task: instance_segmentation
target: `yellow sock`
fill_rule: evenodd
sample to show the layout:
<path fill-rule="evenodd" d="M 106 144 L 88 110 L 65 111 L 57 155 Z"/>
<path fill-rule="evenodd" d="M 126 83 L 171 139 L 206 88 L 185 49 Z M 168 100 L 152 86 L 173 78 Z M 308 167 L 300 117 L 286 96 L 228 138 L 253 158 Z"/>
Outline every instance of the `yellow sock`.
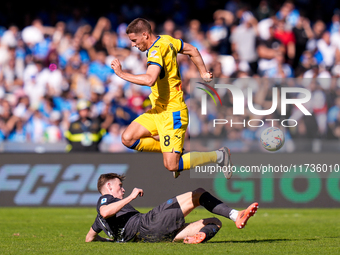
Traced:
<path fill-rule="evenodd" d="M 204 165 L 209 163 L 213 163 L 217 162 L 217 156 L 216 151 L 211 151 L 213 152 L 191 152 L 183 155 L 180 160 L 179 165 L 179 170 L 190 170 L 190 169 L 195 167 L 196 166 Z"/>
<path fill-rule="evenodd" d="M 139 143 L 134 147 L 131 149 L 139 150 L 137 151 L 152 152 L 161 152 L 160 142 L 152 137 L 147 137 L 139 139 Z M 138 142 L 137 140 L 136 142 Z"/>

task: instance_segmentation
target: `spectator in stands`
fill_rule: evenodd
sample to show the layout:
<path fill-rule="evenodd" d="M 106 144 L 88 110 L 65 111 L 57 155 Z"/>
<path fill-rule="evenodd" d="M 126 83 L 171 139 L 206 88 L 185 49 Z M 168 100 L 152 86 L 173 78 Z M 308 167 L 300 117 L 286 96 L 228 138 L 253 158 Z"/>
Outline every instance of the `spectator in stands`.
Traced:
<path fill-rule="evenodd" d="M 60 112 L 55 110 L 53 110 L 49 116 L 49 124 L 45 130 L 44 134 L 45 140 L 46 142 L 51 143 L 61 142 L 63 140 L 63 136 L 62 131 L 60 125 L 62 118 L 62 116 Z"/>
<path fill-rule="evenodd" d="M 14 91 L 16 87 L 21 88 L 23 85 L 23 65 L 15 63 L 17 62 L 15 56 L 11 56 L 7 63 L 8 64 L 3 65 L 3 73 L 5 85 L 7 91 Z"/>
<path fill-rule="evenodd" d="M 105 84 L 109 83 L 110 82 L 109 80 L 113 72 L 111 68 L 110 67 L 106 65 L 106 54 L 104 50 L 100 50 L 100 51 L 96 53 L 97 58 L 96 59 L 96 60 L 89 65 L 89 71 L 88 69 L 89 75 L 94 75 L 99 78 L 102 83 Z"/>
<path fill-rule="evenodd" d="M 299 12 L 296 8 L 295 10 L 295 6 L 292 0 L 287 0 L 289 1 L 285 1 L 277 14 L 277 16 L 279 20 L 284 20 L 288 27 L 286 29 L 290 31 L 297 23 L 299 18 Z"/>
<path fill-rule="evenodd" d="M 321 37 L 323 33 L 326 29 L 326 27 L 325 23 L 321 20 L 316 20 L 312 27 L 313 35 L 313 37 L 309 38 L 308 43 L 307 41 L 306 49 L 310 51 L 315 51 L 315 50 L 317 47 L 317 42 Z"/>
<path fill-rule="evenodd" d="M 322 61 L 325 65 L 327 70 L 331 70 L 330 69 L 333 65 L 335 60 L 336 46 L 331 44 L 330 37 L 330 33 L 327 31 L 325 31 L 322 35 L 322 36 L 317 42 L 317 48 L 320 53 L 321 53 L 322 57 Z"/>
<path fill-rule="evenodd" d="M 35 110 L 32 117 L 29 119 L 26 125 L 28 136 L 30 141 L 34 143 L 43 143 L 45 139 L 44 132 L 48 126 L 49 125 L 48 120 L 44 117 L 40 111 L 36 110 Z"/>
<path fill-rule="evenodd" d="M 78 118 L 70 124 L 69 130 L 65 132 L 65 137 L 69 143 L 67 149 L 67 150 L 72 152 L 81 151 L 90 151 L 94 152 L 99 151 L 99 144 L 102 138 L 105 134 L 106 130 L 101 127 L 101 123 L 99 118 L 90 118 L 90 102 L 86 100 L 82 99 L 77 102 Z"/>
<path fill-rule="evenodd" d="M 241 61 L 243 60 L 247 62 L 249 65 L 253 74 L 257 74 L 258 65 L 257 61 L 258 57 L 256 50 L 256 38 L 258 34 L 257 27 L 257 22 L 253 15 L 249 12 L 244 12 L 241 19 L 241 24 L 235 28 L 232 32 L 230 39 L 232 44 L 231 45 L 232 50 L 237 52 Z"/>
<path fill-rule="evenodd" d="M 332 20 L 329 30 L 332 36 L 334 33 L 338 33 L 340 29 L 340 11 L 337 7 L 337 9 L 335 9 L 333 13 Z"/>
<path fill-rule="evenodd" d="M 26 127 L 24 124 L 24 121 L 20 118 L 18 118 L 15 124 L 14 128 L 8 137 L 8 141 L 19 143 L 24 143 L 28 142 L 28 135 Z"/>
<path fill-rule="evenodd" d="M 259 74 L 263 75 L 265 72 L 274 67 L 275 66 L 271 66 L 275 63 L 272 60 L 280 53 L 285 53 L 285 48 L 281 41 L 274 37 L 275 30 L 275 26 L 273 24 L 269 29 L 269 35 L 268 39 L 259 39 L 258 42 L 257 51 L 259 58 L 260 58 L 258 62 L 259 66 Z"/>
<path fill-rule="evenodd" d="M 268 66 L 272 66 L 263 74 L 267 77 L 272 78 L 292 78 L 293 76 L 293 70 L 291 66 L 285 62 L 284 54 L 282 52 L 278 51 L 276 54 L 275 58 L 271 60 L 272 63 Z"/>
<path fill-rule="evenodd" d="M 173 20 L 169 19 L 168 19 L 164 22 L 163 27 L 163 28 L 160 34 L 169 35 L 173 37 L 174 37 L 174 33 L 176 28 L 176 26 Z"/>
<path fill-rule="evenodd" d="M 42 61 L 38 59 L 34 59 L 34 63 L 27 65 L 24 71 L 24 88 L 23 86 L 24 91 L 28 96 L 30 100 L 31 106 L 36 109 L 39 105 L 41 98 L 45 97 L 47 87 L 48 75 L 47 71 L 44 67 L 44 65 Z"/>
<path fill-rule="evenodd" d="M 335 105 L 330 108 L 328 112 L 327 120 L 328 128 L 330 132 L 329 138 L 330 137 L 335 137 L 340 138 L 338 129 L 339 129 L 340 120 L 339 115 L 340 117 L 340 97 L 337 97 L 335 100 Z"/>
<path fill-rule="evenodd" d="M 260 1 L 259 5 L 255 12 L 255 15 L 258 21 L 269 18 L 272 14 L 273 10 L 272 9 L 269 5 L 267 0 L 264 0 Z"/>
<path fill-rule="evenodd" d="M 130 150 L 122 144 L 121 137 L 121 135 L 125 128 L 117 123 L 113 123 L 109 128 L 109 132 L 104 136 L 101 145 L 102 147 L 106 147 L 106 151 L 113 152 L 133 152 Z"/>
<path fill-rule="evenodd" d="M 66 24 L 66 30 L 72 34 L 75 34 L 76 32 L 80 27 L 85 25 L 88 24 L 86 20 L 82 17 L 82 12 L 80 8 L 74 8 L 72 13 L 73 15 L 72 19 L 69 20 Z"/>
<path fill-rule="evenodd" d="M 300 59 L 304 51 L 305 51 L 308 40 L 313 38 L 313 32 L 311 26 L 310 27 L 310 22 L 306 17 L 300 16 L 295 27 L 294 27 L 292 31 L 293 31 L 296 43 L 295 48 L 295 55 L 293 65 L 294 70 L 298 65 L 300 61 Z"/>
<path fill-rule="evenodd" d="M 280 40 L 283 45 L 284 45 L 286 54 L 286 61 L 292 64 L 295 57 L 295 38 L 294 34 L 291 30 L 291 29 L 287 27 L 285 21 L 283 20 L 278 20 L 274 34 L 274 37 L 279 40 Z"/>
<path fill-rule="evenodd" d="M 224 55 L 229 53 L 230 47 L 228 40 L 230 38 L 228 28 L 225 22 L 224 16 L 220 15 L 217 15 L 215 12 L 214 22 L 213 26 L 210 27 L 207 33 L 207 38 L 212 50 L 219 53 L 220 54 Z"/>

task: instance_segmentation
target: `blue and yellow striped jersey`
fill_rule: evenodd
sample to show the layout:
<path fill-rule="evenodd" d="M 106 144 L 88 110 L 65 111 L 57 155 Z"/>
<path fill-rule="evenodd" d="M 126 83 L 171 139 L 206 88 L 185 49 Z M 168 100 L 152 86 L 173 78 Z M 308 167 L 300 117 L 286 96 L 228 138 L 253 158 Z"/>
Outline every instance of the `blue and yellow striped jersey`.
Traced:
<path fill-rule="evenodd" d="M 152 64 L 157 65 L 161 68 L 160 74 L 155 83 L 151 88 L 152 92 L 149 97 L 152 103 L 152 107 L 159 106 L 168 111 L 178 111 L 186 108 L 186 106 L 183 97 L 183 93 L 181 83 L 181 78 L 177 61 L 177 54 L 183 49 L 183 41 L 180 39 L 176 39 L 168 35 L 160 35 L 148 50 L 147 53 L 147 63 L 148 65 Z"/>

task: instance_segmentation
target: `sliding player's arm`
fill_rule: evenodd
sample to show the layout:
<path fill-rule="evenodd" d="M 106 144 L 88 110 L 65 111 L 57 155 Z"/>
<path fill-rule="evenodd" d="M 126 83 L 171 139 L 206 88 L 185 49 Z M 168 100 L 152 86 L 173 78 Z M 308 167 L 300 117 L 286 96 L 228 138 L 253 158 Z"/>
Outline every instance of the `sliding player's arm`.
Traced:
<path fill-rule="evenodd" d="M 189 56 L 192 61 L 196 66 L 201 76 L 204 81 L 209 82 L 211 81 L 213 77 L 212 73 L 208 71 L 205 65 L 201 55 L 197 48 L 190 44 L 186 43 L 183 42 L 183 47 L 181 53 L 185 55 L 189 55 Z"/>
<path fill-rule="evenodd" d="M 161 71 L 161 68 L 157 65 L 149 65 L 147 69 L 146 74 L 135 75 L 127 72 L 122 71 L 121 65 L 118 59 L 116 59 L 111 62 L 111 68 L 115 71 L 116 75 L 125 80 L 132 83 L 144 86 L 148 86 L 150 87 L 154 85 Z"/>
<path fill-rule="evenodd" d="M 139 196 L 143 196 L 143 194 L 144 194 L 142 189 L 134 188 L 130 195 L 127 197 L 116 202 L 111 203 L 107 205 L 102 205 L 100 208 L 100 213 L 102 217 L 106 219 L 107 218 L 111 217 L 120 211 L 125 205 L 129 203 L 133 200 L 139 195 Z"/>
<path fill-rule="evenodd" d="M 86 236 L 85 242 L 92 242 L 96 241 L 107 242 L 113 242 L 114 240 L 108 238 L 104 238 L 98 235 L 99 234 L 92 229 L 92 228 L 92 226 Z"/>

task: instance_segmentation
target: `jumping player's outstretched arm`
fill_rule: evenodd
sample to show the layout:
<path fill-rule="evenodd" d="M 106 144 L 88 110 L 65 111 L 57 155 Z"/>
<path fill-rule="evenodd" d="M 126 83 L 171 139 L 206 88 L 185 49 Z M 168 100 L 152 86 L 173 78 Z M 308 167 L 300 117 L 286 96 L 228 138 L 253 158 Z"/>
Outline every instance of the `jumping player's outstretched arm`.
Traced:
<path fill-rule="evenodd" d="M 107 218 L 111 217 L 121 210 L 125 205 L 129 203 L 133 200 L 139 195 L 139 196 L 143 196 L 143 190 L 138 188 L 134 188 L 130 195 L 127 197 L 116 202 L 112 203 L 108 205 L 104 205 L 100 207 L 100 213 L 102 217 L 106 219 Z"/>
<path fill-rule="evenodd" d="M 116 59 L 111 62 L 111 68 L 115 71 L 116 75 L 125 80 L 132 83 L 144 86 L 149 86 L 149 87 L 153 86 L 157 79 L 161 71 L 160 67 L 156 65 L 149 65 L 145 74 L 136 75 L 122 71 L 122 68 L 120 63 L 118 59 Z"/>
<path fill-rule="evenodd" d="M 179 52 L 185 55 L 189 55 L 189 56 L 192 61 L 196 66 L 200 74 L 202 79 L 207 82 L 209 82 L 212 80 L 213 76 L 213 74 L 209 71 L 207 70 L 201 55 L 197 48 L 192 45 L 188 43 L 184 43 L 183 41 L 183 48 L 181 52 Z"/>

